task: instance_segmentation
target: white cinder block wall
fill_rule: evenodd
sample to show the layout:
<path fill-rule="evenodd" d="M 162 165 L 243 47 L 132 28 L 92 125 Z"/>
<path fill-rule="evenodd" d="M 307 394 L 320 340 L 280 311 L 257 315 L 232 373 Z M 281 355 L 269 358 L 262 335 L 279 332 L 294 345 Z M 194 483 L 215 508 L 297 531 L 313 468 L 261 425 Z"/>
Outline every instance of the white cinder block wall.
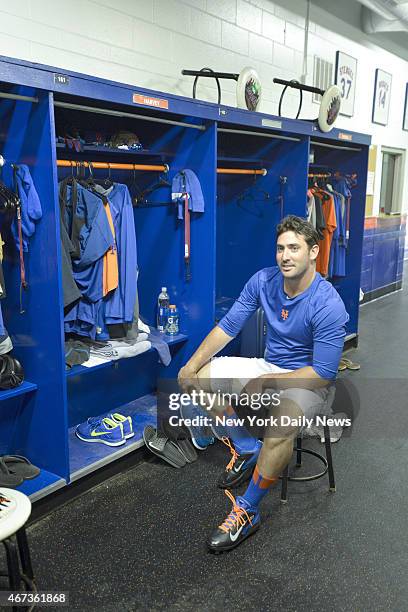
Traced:
<path fill-rule="evenodd" d="M 221 71 L 239 72 L 246 64 L 258 69 L 263 85 L 262 112 L 276 114 L 281 87 L 272 83 L 273 77 L 299 79 L 303 71 L 303 55 L 306 0 L 155 0 L 21 0 L 0 0 L 0 54 L 90 74 L 143 87 L 190 96 L 192 89 L 192 78 L 181 76 L 181 68 L 199 69 L 205 66 Z M 335 52 L 340 49 L 358 59 L 358 77 L 354 118 L 340 117 L 336 126 L 343 128 L 372 134 L 374 144 L 408 149 L 408 132 L 402 131 L 402 117 L 406 82 L 408 78 L 408 62 L 376 46 L 363 35 L 357 23 L 353 27 L 314 5 L 312 0 L 307 67 L 307 83 L 311 84 L 313 77 L 313 56 L 317 54 L 335 63 Z M 393 74 L 392 93 L 388 127 L 371 124 L 371 114 L 375 71 L 377 67 Z M 216 101 L 216 90 L 214 81 L 201 79 L 197 95 L 204 100 Z M 222 80 L 222 103 L 235 106 L 235 81 Z M 290 92 L 285 98 L 283 115 L 293 116 L 297 108 L 297 92 Z M 317 107 L 306 94 L 301 118 L 317 117 Z M 375 191 L 374 212 L 378 212 L 381 169 L 379 155 Z M 405 171 L 404 206 L 408 210 L 408 158 Z"/>

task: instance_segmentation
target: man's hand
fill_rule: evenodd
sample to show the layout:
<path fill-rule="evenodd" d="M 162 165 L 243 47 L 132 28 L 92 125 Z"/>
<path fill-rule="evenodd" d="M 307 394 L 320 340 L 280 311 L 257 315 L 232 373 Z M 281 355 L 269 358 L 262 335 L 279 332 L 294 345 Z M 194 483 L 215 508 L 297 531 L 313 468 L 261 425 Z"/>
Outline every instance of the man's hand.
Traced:
<path fill-rule="evenodd" d="M 196 389 L 198 391 L 201 389 L 196 371 L 187 363 L 184 367 L 181 368 L 178 374 L 178 382 L 183 392 L 189 393 L 192 389 Z"/>
<path fill-rule="evenodd" d="M 198 379 L 197 374 L 207 362 L 233 339 L 229 336 L 219 327 L 215 326 L 198 348 L 184 367 L 179 372 L 178 377 L 178 381 L 183 390 L 187 392 L 190 388 L 201 389 Z"/>

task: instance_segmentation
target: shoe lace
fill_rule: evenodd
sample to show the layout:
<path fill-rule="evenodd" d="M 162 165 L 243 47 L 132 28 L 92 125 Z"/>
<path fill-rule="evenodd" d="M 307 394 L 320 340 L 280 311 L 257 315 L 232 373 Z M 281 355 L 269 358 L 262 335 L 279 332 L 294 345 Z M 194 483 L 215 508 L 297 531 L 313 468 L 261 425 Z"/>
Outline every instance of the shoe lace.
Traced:
<path fill-rule="evenodd" d="M 245 525 L 248 521 L 252 527 L 252 522 L 250 517 L 245 509 L 237 505 L 236 501 L 234 497 L 228 489 L 224 491 L 231 501 L 233 505 L 233 507 L 231 511 L 223 523 L 218 527 L 227 534 L 234 526 Z"/>
<path fill-rule="evenodd" d="M 229 448 L 232 455 L 232 456 L 230 461 L 226 467 L 226 471 L 230 471 L 233 467 L 239 455 L 230 441 L 228 437 L 222 437 L 222 442 Z"/>

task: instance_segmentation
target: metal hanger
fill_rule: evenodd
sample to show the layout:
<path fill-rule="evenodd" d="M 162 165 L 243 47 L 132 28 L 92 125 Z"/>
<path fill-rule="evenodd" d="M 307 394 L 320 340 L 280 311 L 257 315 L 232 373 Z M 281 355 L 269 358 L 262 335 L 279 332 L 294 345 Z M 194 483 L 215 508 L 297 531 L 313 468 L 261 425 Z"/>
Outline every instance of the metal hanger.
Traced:
<path fill-rule="evenodd" d="M 134 199 L 134 204 L 137 206 L 161 206 L 165 203 L 160 203 L 149 201 L 147 197 L 148 196 L 159 189 L 166 188 L 171 188 L 171 183 L 165 178 L 160 174 L 157 182 L 146 189 L 140 192 Z M 167 202 L 166 205 L 171 203 L 172 202 Z"/>
<path fill-rule="evenodd" d="M 246 189 L 243 193 L 238 196 L 237 203 L 240 208 L 260 218 L 264 216 L 263 209 L 258 206 L 253 205 L 262 202 L 264 202 L 270 199 L 270 194 L 266 190 L 256 187 L 256 180 L 258 176 L 254 175 L 254 179 L 252 185 Z"/>

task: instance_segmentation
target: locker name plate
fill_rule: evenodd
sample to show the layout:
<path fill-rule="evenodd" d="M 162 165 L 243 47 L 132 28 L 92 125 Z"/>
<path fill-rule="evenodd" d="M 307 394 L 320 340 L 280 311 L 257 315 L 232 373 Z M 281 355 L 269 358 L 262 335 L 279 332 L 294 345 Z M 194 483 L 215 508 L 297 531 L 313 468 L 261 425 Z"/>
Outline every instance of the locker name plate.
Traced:
<path fill-rule="evenodd" d="M 156 98 L 140 94 L 134 93 L 133 96 L 133 103 L 137 104 L 141 104 L 146 106 L 150 106 L 158 108 L 168 109 L 168 100 Z"/>
<path fill-rule="evenodd" d="M 274 120 L 266 119 L 262 119 L 262 126 L 267 127 L 275 128 L 280 129 L 282 128 L 282 123 L 283 122 Z"/>

